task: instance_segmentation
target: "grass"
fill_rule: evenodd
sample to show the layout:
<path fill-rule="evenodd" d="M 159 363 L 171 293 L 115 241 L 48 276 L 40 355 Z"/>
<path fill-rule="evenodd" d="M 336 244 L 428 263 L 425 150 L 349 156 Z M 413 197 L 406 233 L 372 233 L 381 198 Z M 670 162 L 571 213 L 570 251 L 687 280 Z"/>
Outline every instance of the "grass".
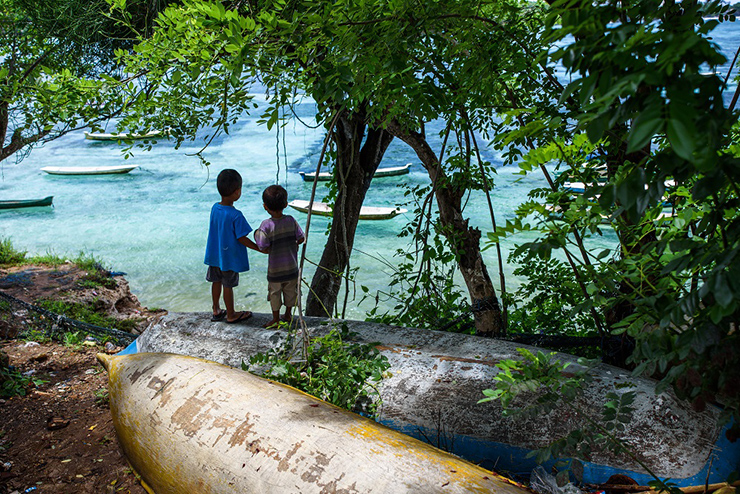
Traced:
<path fill-rule="evenodd" d="M 45 331 L 38 329 L 29 328 L 29 329 L 23 332 L 23 338 L 27 341 L 33 341 L 39 343 L 47 343 L 53 340 L 52 339 L 51 336 Z"/>
<path fill-rule="evenodd" d="M 84 277 L 78 279 L 76 287 L 86 289 L 93 289 L 98 287 L 115 288 L 117 284 L 103 264 L 92 255 L 81 252 L 75 258 L 69 259 L 50 252 L 40 256 L 28 256 L 26 251 L 21 251 L 14 247 L 10 239 L 0 237 L 0 267 L 6 267 L 33 264 L 51 266 L 56 268 L 64 264 L 71 263 L 86 273 Z M 69 318 L 97 326 L 116 329 L 131 333 L 144 318 L 134 318 L 120 320 L 103 313 L 96 312 L 91 305 L 48 299 L 40 299 L 36 304 L 56 314 L 60 314 Z M 45 323 L 27 330 L 21 336 L 28 340 L 40 342 L 46 342 L 52 339 L 51 331 L 44 330 Z M 83 332 L 66 332 L 61 335 L 53 335 L 54 339 L 59 339 L 65 344 L 72 347 L 80 346 L 84 338 Z M 0 319 L 5 318 L 10 312 L 10 306 L 6 307 L 0 305 Z"/>
<path fill-rule="evenodd" d="M 107 387 L 101 388 L 93 392 L 96 405 L 101 406 L 107 406 L 109 403 L 109 393 Z"/>
<path fill-rule="evenodd" d="M 27 263 L 32 264 L 47 265 L 56 268 L 66 263 L 69 260 L 50 251 L 48 251 L 43 255 L 33 256 L 26 259 Z"/>
<path fill-rule="evenodd" d="M 95 288 L 99 286 L 115 289 L 116 283 L 109 275 L 108 270 L 102 263 L 91 254 L 80 252 L 75 258 L 68 258 L 49 251 L 42 255 L 31 256 L 25 251 L 17 250 L 9 238 L 1 238 L 0 243 L 0 267 L 8 267 L 32 264 L 49 266 L 56 268 L 67 263 L 72 263 L 82 270 L 87 271 L 88 275 L 79 282 L 80 288 Z"/>
<path fill-rule="evenodd" d="M 37 302 L 38 305 L 54 313 L 63 315 L 69 318 L 90 324 L 106 328 L 111 328 L 131 332 L 142 319 L 128 319 L 120 320 L 94 311 L 90 306 L 83 304 L 46 299 L 42 299 Z M 72 335 L 70 341 L 76 339 Z"/>
<path fill-rule="evenodd" d="M 65 346 L 74 347 L 78 347 L 82 345 L 83 341 L 85 341 L 85 334 L 79 330 L 75 332 L 68 332 L 64 333 L 62 340 Z"/>
<path fill-rule="evenodd" d="M 26 251 L 19 251 L 13 246 L 11 240 L 7 238 L 0 240 L 0 265 L 7 266 L 11 266 L 21 264 L 26 261 Z"/>
<path fill-rule="evenodd" d="M 11 315 L 12 308 L 11 303 L 5 300 L 0 300 L 0 319 L 8 319 Z"/>

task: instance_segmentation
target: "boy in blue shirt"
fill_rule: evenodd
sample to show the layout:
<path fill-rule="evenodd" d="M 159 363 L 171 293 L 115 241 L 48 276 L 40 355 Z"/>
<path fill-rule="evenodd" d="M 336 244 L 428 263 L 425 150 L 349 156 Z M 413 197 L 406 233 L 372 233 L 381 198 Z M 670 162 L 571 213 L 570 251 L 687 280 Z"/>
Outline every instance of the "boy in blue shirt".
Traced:
<path fill-rule="evenodd" d="M 213 284 L 211 291 L 213 306 L 212 322 L 224 320 L 228 323 L 234 323 L 246 320 L 252 316 L 252 311 L 235 312 L 233 288 L 239 285 L 239 272 L 249 271 L 247 248 L 259 251 L 257 245 L 247 236 L 252 230 L 242 213 L 232 205 L 241 197 L 242 187 L 242 178 L 236 170 L 226 168 L 217 176 L 217 187 L 222 200 L 212 206 L 210 217 L 210 222 L 204 262 L 208 267 L 206 279 Z M 226 311 L 221 310 L 219 303 L 222 291 Z"/>

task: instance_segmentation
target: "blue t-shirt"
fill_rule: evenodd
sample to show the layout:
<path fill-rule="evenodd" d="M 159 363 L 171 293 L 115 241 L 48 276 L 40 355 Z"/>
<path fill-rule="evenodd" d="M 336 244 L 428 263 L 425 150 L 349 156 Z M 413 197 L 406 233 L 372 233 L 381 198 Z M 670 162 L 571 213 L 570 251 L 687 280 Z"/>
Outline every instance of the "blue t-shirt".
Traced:
<path fill-rule="evenodd" d="M 233 206 L 226 206 L 216 203 L 212 208 L 210 216 L 210 222 L 204 262 L 207 265 L 217 267 L 224 271 L 244 272 L 249 270 L 249 261 L 246 247 L 240 243 L 237 239 L 247 236 L 252 230 L 242 213 Z"/>

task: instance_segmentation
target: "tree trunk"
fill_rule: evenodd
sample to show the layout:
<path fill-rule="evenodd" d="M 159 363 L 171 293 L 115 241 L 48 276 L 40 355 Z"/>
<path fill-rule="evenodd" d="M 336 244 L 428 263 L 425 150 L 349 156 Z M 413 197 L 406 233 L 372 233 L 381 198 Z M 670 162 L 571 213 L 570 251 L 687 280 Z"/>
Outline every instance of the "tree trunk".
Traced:
<path fill-rule="evenodd" d="M 476 334 L 483 336 L 498 336 L 503 334 L 504 328 L 502 314 L 496 293 L 481 254 L 480 245 L 481 232 L 476 228 L 470 227 L 468 221 L 462 215 L 462 200 L 465 190 L 456 190 L 451 187 L 436 155 L 422 134 L 404 130 L 395 120 L 388 124 L 388 131 L 406 143 L 415 151 L 428 173 L 432 182 L 437 185 L 434 191 L 445 236 L 458 259 L 458 266 L 468 289 L 475 321 Z"/>
<path fill-rule="evenodd" d="M 373 176 L 393 136 L 385 130 L 369 128 L 364 142 L 366 126 L 364 110 L 353 113 L 344 112 L 338 119 L 333 136 L 337 149 L 337 158 L 335 169 L 338 186 L 338 191 L 330 233 L 319 264 L 312 280 L 306 303 L 306 316 L 329 316 L 334 313 L 344 273 L 349 263 L 361 207 Z"/>

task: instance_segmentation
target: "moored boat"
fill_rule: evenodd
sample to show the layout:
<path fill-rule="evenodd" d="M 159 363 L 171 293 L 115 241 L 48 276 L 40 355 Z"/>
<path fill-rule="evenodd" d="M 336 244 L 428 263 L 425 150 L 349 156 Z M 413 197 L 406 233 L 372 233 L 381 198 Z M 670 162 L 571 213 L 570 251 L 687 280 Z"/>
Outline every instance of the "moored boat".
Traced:
<path fill-rule="evenodd" d="M 377 220 L 390 219 L 400 214 L 407 213 L 406 209 L 390 207 L 384 207 L 362 206 L 360 212 L 359 219 L 364 220 Z M 329 217 L 333 216 L 333 211 L 330 205 L 322 202 L 313 202 L 311 208 L 312 214 Z M 293 200 L 287 205 L 296 210 L 305 213 L 309 212 L 309 201 L 303 200 Z"/>
<path fill-rule="evenodd" d="M 700 413 L 670 392 L 656 393 L 656 381 L 632 376 L 629 371 L 602 364 L 593 369 L 593 379 L 578 397 L 542 416 L 505 417 L 499 403 L 479 403 L 483 389 L 491 388 L 498 373 L 497 363 L 509 359 L 521 360 L 517 348 L 538 349 L 501 340 L 345 320 L 336 322 L 347 327 L 356 342 L 379 342 L 377 347 L 392 365 L 378 387 L 382 404 L 380 421 L 391 428 L 430 442 L 477 464 L 527 476 L 537 465 L 530 454 L 577 429 L 588 429 L 589 419 L 600 424 L 607 393 L 636 393 L 632 418 L 618 434 L 630 450 L 630 455 L 616 453 L 608 448 L 594 449 L 584 467 L 583 483 L 605 483 L 611 475 L 621 472 L 644 486 L 653 479 L 646 469 L 683 487 L 724 481 L 740 465 L 740 442 L 731 443 L 725 435 L 726 429 L 719 425 L 720 409 L 709 405 Z M 274 349 L 276 343 L 288 337 L 284 330 L 262 329 L 260 325 L 269 320 L 268 315 L 256 314 L 249 324 L 240 327 L 210 322 L 210 316 L 192 313 L 182 314 L 170 313 L 151 326 L 135 342 L 133 351 L 178 353 L 208 359 L 237 367 L 252 355 Z M 309 335 L 322 336 L 332 329 L 325 318 L 306 317 Z M 579 367 L 576 356 L 559 353 L 555 356 L 573 371 Z M 572 405 L 581 411 L 575 414 Z"/>
<path fill-rule="evenodd" d="M 574 193 L 584 193 L 586 188 L 586 184 L 582 182 L 566 182 L 562 185 L 564 189 Z"/>
<path fill-rule="evenodd" d="M 395 167 L 386 167 L 377 169 L 373 176 L 375 178 L 408 174 L 411 163 L 407 163 L 406 165 Z M 299 173 L 304 181 L 313 181 L 316 174 L 315 172 L 299 172 Z M 332 172 L 319 172 L 317 181 L 329 181 L 332 177 Z"/>
<path fill-rule="evenodd" d="M 53 166 L 41 168 L 41 170 L 49 174 L 58 175 L 93 175 L 116 174 L 122 174 L 127 173 L 138 167 L 138 165 L 114 165 L 112 166 L 107 166 L 85 167 L 78 166 L 68 167 L 61 167 Z"/>
<path fill-rule="evenodd" d="M 53 196 L 49 196 L 41 199 L 13 200 L 0 200 L 0 209 L 14 209 L 21 208 L 38 207 L 51 206 L 52 204 Z"/>
<path fill-rule="evenodd" d="M 258 493 L 263 494 L 338 492 L 378 493 L 455 493 L 484 492 L 498 494 L 529 494 L 525 488 L 480 467 L 353 413 L 344 410 L 285 385 L 261 378 L 244 371 L 197 358 L 161 353 L 143 353 L 123 356 L 97 355 L 108 372 L 110 405 L 114 426 L 122 448 L 132 466 L 144 481 L 147 491 L 159 494 L 207 493 L 216 494 Z"/>
<path fill-rule="evenodd" d="M 152 131 L 145 134 L 127 133 L 123 133 L 119 134 L 115 133 L 93 133 L 85 131 L 84 134 L 86 139 L 104 141 L 114 141 L 137 140 L 157 137 L 163 134 L 161 131 Z"/>

